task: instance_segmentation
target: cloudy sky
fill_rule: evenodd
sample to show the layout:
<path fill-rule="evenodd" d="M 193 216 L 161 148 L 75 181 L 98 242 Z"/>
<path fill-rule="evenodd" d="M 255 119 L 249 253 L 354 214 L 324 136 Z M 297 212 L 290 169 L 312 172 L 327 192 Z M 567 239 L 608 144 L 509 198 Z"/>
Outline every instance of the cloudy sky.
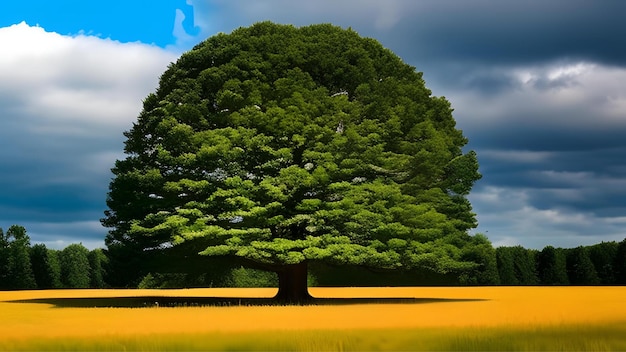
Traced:
<path fill-rule="evenodd" d="M 483 179 L 477 183 L 470 197 L 480 224 L 474 232 L 484 232 L 496 246 L 517 244 L 540 249 L 547 245 L 570 247 L 626 238 L 626 38 L 626 1 L 534 0 L 327 0 L 305 1 L 281 0 L 181 0 L 129 1 L 32 0 L 1 2 L 0 9 L 0 227 L 6 230 L 12 223 L 25 226 L 32 240 L 58 249 L 79 241 L 89 248 L 102 247 L 106 230 L 99 225 L 114 160 L 122 157 L 123 131 L 128 130 L 140 111 L 142 99 L 157 87 L 158 76 L 183 52 L 209 36 L 265 20 L 300 25 L 329 22 L 377 39 L 422 73 L 433 94 L 451 100 L 459 127 L 470 140 L 468 147 L 478 153 Z"/>

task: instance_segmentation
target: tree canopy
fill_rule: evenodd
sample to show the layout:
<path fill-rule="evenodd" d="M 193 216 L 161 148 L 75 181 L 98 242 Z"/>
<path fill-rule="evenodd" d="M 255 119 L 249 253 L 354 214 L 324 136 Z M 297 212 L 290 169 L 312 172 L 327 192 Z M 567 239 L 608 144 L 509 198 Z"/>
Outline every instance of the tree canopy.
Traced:
<path fill-rule="evenodd" d="M 63 286 L 69 288 L 90 288 L 90 266 L 88 257 L 90 251 L 81 244 L 70 244 L 61 251 L 60 250 L 59 255 L 61 270 L 61 278 Z"/>
<path fill-rule="evenodd" d="M 471 242 L 467 230 L 477 226 L 467 196 L 479 175 L 476 153 L 461 150 L 468 141 L 456 127 L 449 101 L 428 91 L 421 74 L 376 41 L 328 24 L 297 27 L 265 22 L 209 38 L 184 54 L 162 74 L 157 91 L 146 96 L 141 113 L 131 129 L 125 133 L 125 159 L 115 162 L 103 224 L 111 229 L 106 240 L 107 247 L 140 255 L 182 247 L 185 253 L 213 256 L 235 256 L 279 273 L 280 289 L 288 300 L 303 295 L 291 285 L 309 260 L 382 268 L 422 268 L 442 273 L 469 270 L 477 264 L 464 260 L 460 249 Z"/>

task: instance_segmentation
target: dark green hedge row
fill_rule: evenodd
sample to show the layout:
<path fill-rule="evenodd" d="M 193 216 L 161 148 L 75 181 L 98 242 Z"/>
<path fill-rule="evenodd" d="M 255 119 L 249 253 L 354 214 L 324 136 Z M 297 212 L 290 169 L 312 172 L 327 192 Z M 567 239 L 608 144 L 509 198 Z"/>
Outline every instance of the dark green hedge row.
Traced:
<path fill-rule="evenodd" d="M 476 244 L 471 251 L 464 253 L 465 259 L 480 263 L 479 267 L 469 272 L 440 274 L 426 271 L 387 271 L 355 266 L 336 266 L 314 262 L 309 265 L 309 286 L 409 286 L 432 285 L 626 285 L 626 239 L 620 242 L 603 242 L 595 245 L 572 248 L 558 248 L 547 246 L 541 250 L 529 249 L 519 246 L 500 247 L 494 248 L 483 235 L 478 235 Z M 150 266 L 153 270 L 132 281 L 114 274 L 109 268 L 115 266 L 115 261 L 123 258 L 108 257 L 106 251 L 99 249 L 89 250 L 81 244 L 72 244 L 61 250 L 48 249 L 44 244 L 31 245 L 29 237 L 22 226 L 14 225 L 5 234 L 0 227 L 0 290 L 15 289 L 133 287 L 150 288 L 203 287 L 276 287 L 277 281 L 276 274 L 256 269 L 247 268 L 239 261 L 227 258 L 172 259 L 164 256 Z"/>

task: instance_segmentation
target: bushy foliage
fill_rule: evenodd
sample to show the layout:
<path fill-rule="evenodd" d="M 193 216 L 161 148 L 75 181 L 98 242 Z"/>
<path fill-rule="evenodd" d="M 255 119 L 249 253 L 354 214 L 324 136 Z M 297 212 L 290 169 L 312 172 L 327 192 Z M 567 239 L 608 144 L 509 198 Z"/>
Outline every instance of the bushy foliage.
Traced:
<path fill-rule="evenodd" d="M 567 272 L 570 284 L 575 285 L 596 285 L 600 284 L 600 278 L 599 278 L 594 265 L 589 255 L 589 252 L 587 247 L 580 246 L 566 251 Z"/>
<path fill-rule="evenodd" d="M 36 283 L 31 264 L 29 251 L 30 245 L 30 239 L 24 227 L 17 225 L 13 225 L 7 230 L 6 235 L 0 228 L 0 270 L 3 270 L 0 274 L 0 289 L 27 289 L 36 288 Z"/>
<path fill-rule="evenodd" d="M 536 255 L 535 251 L 518 246 L 511 247 L 500 247 L 496 248 L 497 265 L 501 284 L 506 285 L 535 285 L 539 284 L 539 280 L 537 272 L 536 259 Z"/>
<path fill-rule="evenodd" d="M 89 252 L 88 257 L 89 264 L 90 270 L 90 287 L 95 288 L 103 288 L 107 286 L 104 279 L 106 275 L 104 267 L 108 260 L 104 253 L 103 253 L 102 249 L 97 248 Z"/>
<path fill-rule="evenodd" d="M 59 288 L 62 286 L 61 281 L 61 269 L 57 253 L 56 251 L 48 249 L 44 244 L 35 244 L 30 249 L 30 256 L 34 274 L 37 285 L 37 288 L 44 289 Z"/>
<path fill-rule="evenodd" d="M 252 287 L 275 287 L 279 284 L 276 274 L 271 272 L 242 267 L 228 269 L 216 282 L 210 275 L 205 274 L 195 275 L 187 273 L 149 273 L 141 280 L 137 287 L 141 289 L 187 288 L 198 287 L 231 287 L 235 288 Z"/>
<path fill-rule="evenodd" d="M 589 247 L 588 246 L 589 256 L 598 275 L 601 284 L 605 285 L 616 284 L 616 273 L 614 267 L 618 249 L 618 242 L 603 242 Z"/>
<path fill-rule="evenodd" d="M 59 254 L 61 269 L 61 280 L 64 287 L 71 288 L 90 288 L 90 268 L 88 256 L 90 251 L 81 244 L 71 244 L 63 249 Z"/>
<path fill-rule="evenodd" d="M 187 245 L 190 253 L 211 256 L 236 256 L 283 275 L 287 267 L 314 261 L 392 269 L 419 268 L 443 273 L 473 270 L 477 265 L 462 248 L 472 244 L 467 230 L 477 225 L 466 196 L 480 176 L 475 153 L 461 151 L 467 140 L 456 127 L 448 100 L 430 95 L 420 73 L 375 41 L 331 25 L 317 25 L 299 28 L 265 22 L 209 38 L 184 54 L 161 77 L 157 91 L 145 98 L 143 109 L 132 129 L 125 133 L 125 159 L 116 161 L 103 224 L 111 229 L 106 242 L 111 251 L 128 251 L 136 259 L 175 246 Z"/>
<path fill-rule="evenodd" d="M 569 284 L 569 280 L 567 274 L 566 258 L 564 250 L 561 248 L 556 248 L 552 246 L 547 246 L 538 253 L 537 260 L 537 265 L 541 284 L 546 285 L 565 285 Z"/>
<path fill-rule="evenodd" d="M 474 262 L 479 264 L 476 268 L 460 275 L 460 284 L 467 285 L 496 285 L 500 284 L 496 251 L 489 240 L 484 234 L 478 234 L 472 237 L 471 245 L 464 247 L 462 257 L 466 261 Z"/>
<path fill-rule="evenodd" d="M 626 261 L 626 239 L 621 242 L 603 242 L 595 245 L 564 249 L 548 246 L 541 251 L 524 248 L 520 246 L 494 248 L 485 236 L 477 235 L 472 238 L 472 246 L 463 247 L 463 258 L 480 264 L 475 270 L 463 273 L 439 273 L 429 270 L 420 269 L 397 271 L 350 265 L 336 266 L 331 263 L 314 262 L 308 277 L 308 285 L 333 286 L 405 286 L 434 285 L 491 285 L 495 284 L 512 285 L 562 284 L 566 283 L 578 285 L 607 285 L 624 284 L 622 267 Z M 0 229 L 0 289 L 83 287 L 101 288 L 111 286 L 105 278 L 109 260 L 102 248 L 89 251 L 80 244 L 73 244 L 61 251 L 47 248 L 41 243 L 30 246 L 30 241 L 25 228 L 16 225 L 6 234 Z M 275 274 L 242 266 L 241 262 L 225 258 L 198 258 L 193 263 L 194 271 L 185 265 L 177 266 L 160 259 L 151 265 L 156 271 L 143 276 L 134 287 L 126 282 L 123 287 L 158 288 L 209 287 L 268 287 L 277 285 L 277 278 Z M 13 278 L 12 273 L 17 273 L 15 262 L 26 262 L 20 259 L 15 260 L 15 254 L 20 255 L 21 251 L 10 251 L 10 245 L 14 248 L 28 248 L 29 262 L 22 267 L 31 268 L 35 284 Z M 83 268 L 80 275 L 83 279 L 69 283 L 67 277 L 70 269 L 65 268 L 63 284 L 61 280 L 61 257 L 68 264 L 68 253 L 77 253 Z M 85 276 L 89 277 L 89 285 L 85 285 Z M 86 253 L 88 267 L 84 261 Z"/>
<path fill-rule="evenodd" d="M 615 270 L 615 278 L 617 284 L 626 285 L 626 238 L 618 244 L 616 252 L 613 266 Z"/>
<path fill-rule="evenodd" d="M 278 278 L 275 273 L 261 270 L 240 267 L 238 268 L 233 268 L 224 281 L 224 286 L 229 287 L 278 287 Z"/>

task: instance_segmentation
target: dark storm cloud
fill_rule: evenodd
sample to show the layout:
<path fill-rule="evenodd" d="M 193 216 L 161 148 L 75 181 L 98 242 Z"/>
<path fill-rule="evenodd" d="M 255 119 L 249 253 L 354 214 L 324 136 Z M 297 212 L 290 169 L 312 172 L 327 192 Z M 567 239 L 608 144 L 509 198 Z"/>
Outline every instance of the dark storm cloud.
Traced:
<path fill-rule="evenodd" d="M 14 223 L 27 227 L 32 240 L 60 247 L 76 241 L 69 240 L 72 234 L 78 239 L 98 237 L 101 244 L 106 230 L 97 226 L 64 226 L 65 232 L 51 234 L 43 230 L 52 228 L 61 229 L 63 224 L 80 222 L 96 224 L 104 208 L 108 181 L 110 176 L 108 172 L 116 153 L 106 151 L 122 148 L 118 137 L 108 139 L 95 137 L 41 135 L 22 130 L 18 133 L 5 129 L 0 134 L 0 138 L 8 143 L 0 155 L 3 165 L 0 174 L 0 227 L 7 228 Z M 66 238 L 66 242 L 54 244 L 60 238 Z M 101 246 L 92 241 L 89 246 Z"/>
<path fill-rule="evenodd" d="M 2 211 L 3 217 L 22 222 L 37 219 L 43 221 L 56 222 L 65 220 L 69 218 L 82 221 L 94 219 L 94 213 L 98 216 L 101 210 L 93 207 L 98 203 L 103 203 L 101 189 L 94 190 L 92 187 L 84 187 L 72 185 L 60 185 L 62 186 L 33 188 L 10 191 L 3 190 L 3 204 Z"/>
<path fill-rule="evenodd" d="M 487 95 L 493 95 L 498 94 L 503 91 L 514 89 L 520 85 L 513 78 L 502 75 L 493 75 L 477 74 L 473 76 L 464 77 L 463 80 L 456 82 L 457 85 L 469 90 L 478 91 Z"/>
<path fill-rule="evenodd" d="M 476 1 L 445 1 L 401 2 L 410 9 L 410 16 L 402 16 L 394 33 L 384 37 L 402 54 L 412 57 L 418 62 L 449 61 L 461 61 L 480 64 L 492 63 L 523 64 L 545 61 L 565 57 L 586 60 L 613 65 L 626 65 L 626 50 L 621 33 L 626 33 L 626 22 L 622 19 L 626 10 L 626 1 L 604 1 L 600 2 L 579 0 L 567 1 Z M 406 45 L 407 41 L 414 45 Z"/>
<path fill-rule="evenodd" d="M 587 172 L 569 173 L 561 171 L 541 170 L 525 170 L 520 173 L 492 173 L 488 180 L 490 185 L 504 188 L 527 189 L 528 204 L 538 209 L 565 208 L 578 211 L 592 212 L 599 216 L 605 213 L 605 209 L 611 210 L 611 214 L 605 216 L 616 216 L 614 210 L 618 208 L 624 210 L 626 209 L 626 183 L 623 178 L 617 179 Z"/>
<path fill-rule="evenodd" d="M 508 121 L 501 121 L 464 129 L 471 132 L 473 146 L 480 148 L 500 148 L 516 150 L 553 151 L 576 151 L 591 150 L 598 151 L 603 149 L 624 147 L 626 143 L 624 139 L 626 129 L 612 129 L 599 127 L 587 129 L 586 133 L 581 133 L 583 128 L 569 128 L 565 126 L 551 126 L 550 120 L 543 124 L 537 125 L 536 116 L 532 119 L 527 116 L 516 120 L 512 118 Z"/>
<path fill-rule="evenodd" d="M 477 88 L 489 92 L 515 87 L 515 82 L 501 72 L 493 73 L 491 69 L 550 62 L 556 60 L 591 61 L 602 64 L 626 66 L 626 50 L 621 33 L 626 33 L 626 22 L 622 18 L 626 10 L 626 1 L 612 0 L 599 2 L 580 0 L 525 1 L 451 0 L 424 0 L 420 1 L 406 0 L 375 1 L 361 0 L 321 0 L 306 3 L 287 0 L 273 0 L 249 2 L 240 0 L 192 0 L 198 14 L 196 20 L 204 29 L 199 37 L 202 39 L 219 31 L 228 32 L 240 26 L 246 26 L 258 21 L 269 20 L 297 25 L 328 22 L 344 27 L 351 27 L 363 35 L 375 38 L 425 74 L 426 80 L 435 86 Z"/>
<path fill-rule="evenodd" d="M 626 153 L 626 87 L 622 84 L 626 76 L 626 70 L 596 63 L 577 63 L 570 60 L 558 60 L 541 65 L 529 64 L 488 71 L 468 64 L 466 76 L 511 77 L 510 84 L 492 84 L 499 89 L 489 90 L 490 84 L 472 87 L 461 80 L 446 82 L 440 86 L 455 106 L 458 123 L 470 140 L 469 148 L 477 150 L 484 177 L 478 184 L 470 198 L 479 217 L 479 231 L 489 231 L 489 236 L 496 245 L 521 245 L 539 249 L 548 244 L 565 247 L 611 240 L 622 240 L 626 235 L 626 161 L 624 157 Z"/>

